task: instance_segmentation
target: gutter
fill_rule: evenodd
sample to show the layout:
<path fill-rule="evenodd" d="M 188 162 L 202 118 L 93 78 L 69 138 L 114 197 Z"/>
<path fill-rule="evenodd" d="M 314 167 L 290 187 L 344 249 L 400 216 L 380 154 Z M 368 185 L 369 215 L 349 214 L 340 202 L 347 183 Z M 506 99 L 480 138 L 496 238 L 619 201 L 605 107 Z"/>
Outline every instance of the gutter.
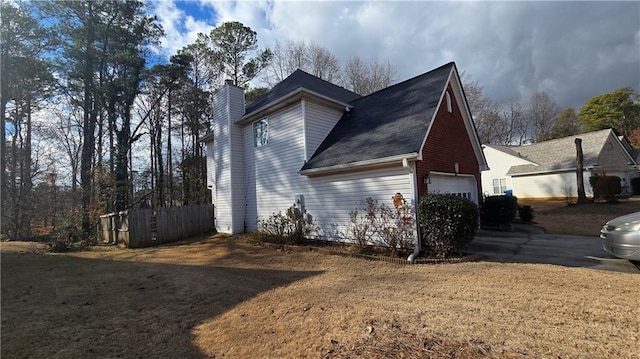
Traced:
<path fill-rule="evenodd" d="M 567 168 L 563 169 L 551 170 L 531 171 L 532 172 L 511 173 L 507 172 L 506 175 L 513 177 L 519 177 L 533 175 L 539 175 L 561 173 L 575 173 L 576 169 L 577 168 L 569 169 L 565 169 Z M 589 166 L 585 166 L 584 171 L 589 171 L 593 170 Z M 589 169 L 586 168 L 589 167 Z"/>
<path fill-rule="evenodd" d="M 391 164 L 395 162 L 402 161 L 403 167 L 408 160 L 414 160 L 418 158 L 418 153 L 409 153 L 411 154 L 406 154 L 375 159 L 355 162 L 350 163 L 318 168 L 307 169 L 299 171 L 298 174 L 309 176 L 332 173 L 333 172 L 343 172 L 362 167 L 377 167 Z"/>
<path fill-rule="evenodd" d="M 417 236 L 416 239 L 416 243 L 411 254 L 408 256 L 407 260 L 412 263 L 414 262 L 418 255 L 420 251 L 420 239 L 418 235 L 417 221 L 417 217 L 416 208 L 413 209 L 413 210 L 416 220 L 416 232 Z M 406 157 L 402 159 L 402 164 L 404 169 L 408 171 L 406 172 L 411 175 L 414 171 L 413 170 L 409 165 L 408 160 Z"/>
<path fill-rule="evenodd" d="M 336 107 L 345 108 L 352 108 L 353 106 L 343 102 L 318 93 L 307 89 L 304 87 L 300 87 L 256 109 L 251 112 L 244 115 L 234 123 L 238 124 L 242 124 L 246 122 L 249 122 L 259 115 L 263 112 L 269 110 L 273 110 L 275 106 L 282 104 L 282 106 L 286 106 L 288 101 L 292 101 L 291 104 L 297 100 L 297 96 L 301 96 L 305 93 L 325 101 L 336 104 Z"/>

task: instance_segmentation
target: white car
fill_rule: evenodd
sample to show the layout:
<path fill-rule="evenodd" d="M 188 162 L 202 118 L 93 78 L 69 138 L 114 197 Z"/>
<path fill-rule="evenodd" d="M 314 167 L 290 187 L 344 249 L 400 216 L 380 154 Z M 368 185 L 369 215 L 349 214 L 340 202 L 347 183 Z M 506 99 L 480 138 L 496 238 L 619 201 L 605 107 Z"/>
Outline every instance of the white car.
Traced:
<path fill-rule="evenodd" d="M 610 254 L 619 258 L 627 259 L 633 261 L 640 261 L 640 212 L 636 212 L 627 215 L 621 216 L 607 222 L 601 231 L 600 237 L 604 240 L 603 245 L 603 249 Z"/>

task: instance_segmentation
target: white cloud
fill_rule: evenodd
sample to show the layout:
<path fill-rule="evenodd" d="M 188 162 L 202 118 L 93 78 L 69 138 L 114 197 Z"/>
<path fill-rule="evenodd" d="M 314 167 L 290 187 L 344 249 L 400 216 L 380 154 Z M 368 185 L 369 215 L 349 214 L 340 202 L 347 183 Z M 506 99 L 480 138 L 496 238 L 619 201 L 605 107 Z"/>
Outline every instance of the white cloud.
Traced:
<path fill-rule="evenodd" d="M 151 3 L 151 14 L 156 15 L 165 32 L 165 35 L 161 42 L 159 52 L 167 58 L 172 55 L 185 46 L 194 42 L 198 33 L 207 33 L 216 26 L 201 20 L 197 20 L 192 16 L 187 14 L 182 10 L 172 1 L 160 1 Z"/>
<path fill-rule="evenodd" d="M 210 17 L 204 20 L 190 18 L 170 1 L 156 2 L 156 11 L 168 36 L 162 46 L 168 54 L 193 41 L 197 32 L 206 32 L 223 21 L 240 21 L 257 32 L 260 47 L 272 47 L 276 40 L 312 41 L 326 47 L 342 61 L 356 54 L 366 59 L 388 60 L 398 68 L 398 80 L 408 79 L 450 61 L 456 61 L 460 70 L 468 72 L 485 87 L 485 91 L 494 99 L 519 97 L 523 100 L 535 91 L 546 91 L 563 106 L 579 106 L 592 96 L 624 86 L 632 86 L 640 90 L 640 3 L 630 2 L 362 2 L 227 1 L 200 0 L 198 4 Z"/>

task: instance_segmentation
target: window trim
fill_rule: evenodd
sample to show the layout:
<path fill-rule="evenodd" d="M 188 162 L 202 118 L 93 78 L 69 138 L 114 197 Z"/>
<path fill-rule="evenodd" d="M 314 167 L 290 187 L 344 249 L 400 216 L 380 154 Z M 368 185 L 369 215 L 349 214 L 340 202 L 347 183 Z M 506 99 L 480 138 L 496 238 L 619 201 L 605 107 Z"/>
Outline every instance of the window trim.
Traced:
<path fill-rule="evenodd" d="M 258 120 L 257 120 L 252 123 L 254 144 L 254 148 L 262 147 L 269 143 L 269 134 L 268 117 L 264 117 Z M 262 132 L 259 138 L 258 135 L 258 127 Z M 257 140 L 260 138 L 260 141 Z"/>
<path fill-rule="evenodd" d="M 504 194 L 504 192 L 508 190 L 507 181 L 506 177 L 502 177 L 500 178 L 493 178 L 492 180 L 492 184 L 493 194 L 496 195 Z M 496 192 L 496 187 L 498 190 L 498 192 Z"/>

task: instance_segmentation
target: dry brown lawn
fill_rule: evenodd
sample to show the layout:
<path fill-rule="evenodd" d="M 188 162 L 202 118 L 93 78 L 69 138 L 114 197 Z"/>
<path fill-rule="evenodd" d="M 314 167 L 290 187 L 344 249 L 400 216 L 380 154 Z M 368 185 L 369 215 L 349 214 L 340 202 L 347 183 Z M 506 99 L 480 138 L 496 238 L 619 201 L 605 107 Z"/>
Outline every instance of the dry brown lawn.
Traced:
<path fill-rule="evenodd" d="M 547 265 L 486 262 L 405 266 L 310 252 L 287 252 L 258 246 L 241 237 L 212 236 L 195 239 L 168 246 L 134 250 L 109 248 L 70 254 L 36 254 L 32 243 L 1 243 L 2 358 L 395 358 L 640 358 L 640 275 Z"/>
<path fill-rule="evenodd" d="M 640 198 L 632 198 L 625 202 L 613 203 L 590 203 L 582 205 L 568 205 L 566 201 L 560 200 L 518 200 L 518 205 L 530 205 L 533 207 L 535 216 L 533 220 L 535 222 L 549 233 L 558 234 L 566 234 L 590 236 L 599 236 L 601 229 L 607 221 L 619 216 L 640 211 Z"/>

